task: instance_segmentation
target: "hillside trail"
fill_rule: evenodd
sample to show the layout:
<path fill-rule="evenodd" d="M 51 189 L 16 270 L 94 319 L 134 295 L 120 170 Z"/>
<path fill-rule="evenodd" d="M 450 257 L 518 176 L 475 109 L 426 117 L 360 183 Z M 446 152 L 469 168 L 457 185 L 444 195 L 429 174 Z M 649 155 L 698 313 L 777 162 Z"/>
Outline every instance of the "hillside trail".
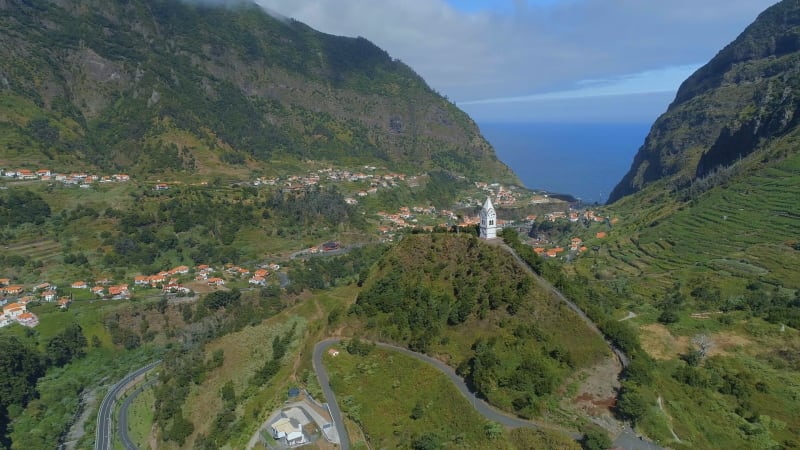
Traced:
<path fill-rule="evenodd" d="M 569 299 L 554 286 L 537 273 L 519 256 L 515 250 L 499 239 L 485 241 L 491 245 L 495 245 L 512 255 L 519 265 L 536 280 L 539 285 L 563 302 L 579 316 L 589 328 L 603 339 L 616 357 L 619 364 L 614 367 L 612 371 L 593 377 L 582 387 L 585 392 L 579 393 L 578 400 L 588 400 L 596 406 L 607 406 L 609 414 L 603 414 L 592 417 L 592 421 L 616 436 L 615 445 L 624 448 L 629 448 L 633 442 L 641 448 L 656 449 L 660 447 L 648 441 L 643 440 L 631 430 L 627 428 L 610 413 L 611 404 L 602 405 L 602 396 L 591 398 L 591 392 L 614 392 L 618 395 L 619 376 L 624 368 L 628 366 L 630 360 L 625 353 L 608 340 L 599 328 L 580 307 Z M 616 404 L 616 394 L 612 402 Z M 599 367 L 590 369 L 595 372 Z M 634 442 L 639 439 L 639 443 Z"/>
<path fill-rule="evenodd" d="M 499 239 L 485 241 L 491 245 L 495 245 L 512 255 L 519 265 L 536 280 L 539 285 L 563 302 L 578 315 L 589 328 L 604 340 L 619 360 L 623 369 L 629 365 L 629 358 L 618 348 L 606 338 L 599 328 L 578 305 L 566 297 L 563 293 L 541 276 L 532 270 L 530 266 L 517 254 L 515 250 Z"/>
<path fill-rule="evenodd" d="M 666 411 L 663 406 L 662 396 L 659 395 L 657 399 L 657 403 L 661 412 L 667 417 L 669 423 L 668 428 L 674 439 L 678 443 L 682 442 L 674 431 L 672 427 L 672 418 Z"/>

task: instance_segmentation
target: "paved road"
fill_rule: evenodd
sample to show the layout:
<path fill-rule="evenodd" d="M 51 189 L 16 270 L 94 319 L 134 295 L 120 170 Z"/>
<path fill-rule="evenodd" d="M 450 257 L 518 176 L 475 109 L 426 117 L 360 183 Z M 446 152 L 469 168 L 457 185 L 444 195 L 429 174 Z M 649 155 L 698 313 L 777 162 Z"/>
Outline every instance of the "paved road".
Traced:
<path fill-rule="evenodd" d="M 159 379 L 153 378 L 133 391 L 125 400 L 121 406 L 120 409 L 117 422 L 117 432 L 120 438 L 121 443 L 126 450 L 139 450 L 135 443 L 131 440 L 128 431 L 128 410 L 131 404 L 142 391 L 154 384 Z"/>
<path fill-rule="evenodd" d="M 101 403 L 97 418 L 97 425 L 95 445 L 95 450 L 112 450 L 112 414 L 116 400 L 130 383 L 138 377 L 149 371 L 161 363 L 161 359 L 130 373 L 112 387 L 108 392 Z"/>
<path fill-rule="evenodd" d="M 475 410 L 489 420 L 497 422 L 507 427 L 516 428 L 520 427 L 533 428 L 546 428 L 564 433 L 574 439 L 580 439 L 581 434 L 563 430 L 553 426 L 522 419 L 498 410 L 483 400 L 476 397 L 475 393 L 470 391 L 462 378 L 455 373 L 454 369 L 434 358 L 405 348 L 383 343 L 375 343 L 378 347 L 402 353 L 413 358 L 420 360 L 431 365 L 446 375 L 456 387 L 472 404 Z M 329 378 L 322 362 L 322 358 L 328 348 L 341 342 L 341 339 L 329 339 L 320 342 L 315 346 L 313 364 L 327 401 L 333 413 L 338 416 L 333 419 L 336 424 L 341 423 L 341 413 L 329 385 Z"/>
<path fill-rule="evenodd" d="M 315 345 L 312 359 L 312 363 L 324 395 L 332 416 L 332 420 L 337 430 L 340 442 L 340 448 L 343 450 L 349 450 L 350 441 L 349 436 L 343 422 L 343 417 L 340 409 L 337 403 L 335 395 L 330 387 L 330 380 L 322 362 L 322 358 L 328 348 L 340 342 L 340 339 L 332 339 L 319 342 Z"/>
<path fill-rule="evenodd" d="M 375 343 L 378 347 L 399 352 L 427 363 L 433 366 L 445 374 L 463 395 L 472 402 L 474 409 L 486 418 L 511 428 L 540 428 L 562 433 L 578 441 L 584 436 L 580 433 L 559 428 L 552 425 L 522 419 L 496 409 L 470 391 L 461 377 L 456 374 L 453 368 L 434 358 L 405 348 L 383 343 Z M 342 443 L 342 449 L 349 450 L 349 439 L 342 421 L 342 414 L 333 392 L 330 387 L 329 377 L 323 363 L 322 359 L 327 349 L 334 345 L 340 344 L 343 339 L 333 338 L 318 342 L 314 349 L 312 363 L 329 406 Z M 615 437 L 614 446 L 628 450 L 664 450 L 660 446 L 643 439 L 627 426 L 622 433 Z"/>

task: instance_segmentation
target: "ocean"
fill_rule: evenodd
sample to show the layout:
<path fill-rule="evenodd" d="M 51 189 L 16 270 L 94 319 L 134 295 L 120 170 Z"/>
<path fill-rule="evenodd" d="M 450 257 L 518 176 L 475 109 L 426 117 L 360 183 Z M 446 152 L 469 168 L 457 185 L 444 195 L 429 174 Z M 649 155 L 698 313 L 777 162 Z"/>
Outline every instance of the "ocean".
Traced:
<path fill-rule="evenodd" d="M 636 153 L 649 131 L 650 124 L 549 123 L 479 123 L 481 132 L 494 147 L 499 159 L 512 168 L 527 188 L 544 190 L 553 193 L 570 194 L 586 203 L 605 203 L 610 192 L 629 169 Z"/>

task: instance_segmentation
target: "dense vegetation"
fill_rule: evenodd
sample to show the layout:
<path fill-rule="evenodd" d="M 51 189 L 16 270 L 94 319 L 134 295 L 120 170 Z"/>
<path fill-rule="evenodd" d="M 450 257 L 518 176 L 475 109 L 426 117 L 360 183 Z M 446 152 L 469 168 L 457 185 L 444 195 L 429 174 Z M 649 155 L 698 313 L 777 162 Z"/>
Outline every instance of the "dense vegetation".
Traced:
<path fill-rule="evenodd" d="M 0 104 L 7 112 L 0 121 L 0 156 L 8 163 L 24 166 L 53 164 L 123 170 L 139 175 L 207 173 L 246 172 L 256 166 L 268 171 L 277 159 L 300 167 L 309 160 L 351 164 L 378 164 L 395 169 L 441 169 L 470 177 L 517 179 L 495 156 L 473 122 L 460 110 L 430 89 L 411 69 L 364 38 L 344 38 L 320 33 L 299 22 L 273 18 L 257 5 L 244 2 L 226 7 L 169 0 L 138 0 L 130 2 L 86 0 L 66 6 L 42 0 L 14 1 L 0 5 L 0 75 Z"/>
<path fill-rule="evenodd" d="M 0 195 L 0 222 L 11 227 L 27 223 L 39 225 L 43 223 L 51 214 L 51 210 L 48 204 L 41 196 L 34 192 L 27 190 L 19 190 L 15 189 L 6 191 Z"/>
<path fill-rule="evenodd" d="M 407 236 L 379 261 L 349 313 L 362 319 L 369 334 L 401 343 L 414 350 L 448 356 L 449 362 L 483 396 L 496 405 L 528 417 L 540 414 L 547 401 L 564 378 L 578 369 L 590 365 L 606 354 L 603 342 L 561 304 L 538 288 L 530 276 L 500 249 L 485 245 L 472 235 L 419 234 Z"/>
<path fill-rule="evenodd" d="M 47 341 L 42 352 L 28 340 L 6 335 L 0 336 L 0 445 L 8 447 L 11 443 L 7 435 L 10 414 L 16 416 L 32 400 L 41 395 L 37 388 L 37 383 L 50 367 L 61 367 L 84 356 L 87 340 L 79 324 L 71 323 L 64 330 Z"/>
<path fill-rule="evenodd" d="M 224 363 L 224 349 L 216 350 L 209 359 L 205 357 L 205 344 L 212 340 L 240 330 L 249 325 L 254 326 L 278 312 L 283 306 L 278 288 L 270 287 L 244 299 L 239 291 L 217 291 L 206 296 L 202 303 L 195 304 L 193 313 L 187 313 L 193 326 L 185 328 L 185 335 L 180 343 L 165 355 L 159 383 L 156 388 L 155 421 L 161 431 L 162 439 L 183 445 L 186 440 L 195 430 L 194 425 L 184 413 L 183 406 L 192 387 L 201 383 L 207 374 Z M 235 406 L 235 397 L 226 399 L 227 406 L 215 421 L 211 435 L 204 438 L 212 448 L 217 448 L 215 442 L 226 442 L 236 427 L 229 418 Z M 281 361 L 286 346 L 292 338 L 291 333 L 288 337 L 273 342 L 274 358 L 266 364 L 254 381 L 257 386 L 268 381 L 279 369 L 273 366 Z M 183 307 L 192 309 L 191 304 Z"/>

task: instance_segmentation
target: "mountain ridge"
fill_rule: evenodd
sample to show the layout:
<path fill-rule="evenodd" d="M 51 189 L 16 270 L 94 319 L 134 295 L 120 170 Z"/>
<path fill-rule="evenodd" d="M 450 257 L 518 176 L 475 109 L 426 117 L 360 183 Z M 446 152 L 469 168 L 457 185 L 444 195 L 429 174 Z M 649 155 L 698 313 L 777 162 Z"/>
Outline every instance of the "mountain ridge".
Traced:
<path fill-rule="evenodd" d="M 800 97 L 795 93 L 800 83 L 800 7 L 797 1 L 785 0 L 767 9 L 732 42 L 683 82 L 667 111 L 656 120 L 649 134 L 635 156 L 630 169 L 609 196 L 609 204 L 651 185 L 662 181 L 666 190 L 681 190 L 719 169 L 724 168 L 764 147 L 771 139 L 782 136 L 798 125 Z"/>
<path fill-rule="evenodd" d="M 99 1 L 92 0 L 30 1 L 3 0 L 0 9 L 8 12 L 0 21 L 0 94 L 4 105 L 0 125 L 7 136 L 0 141 L 0 157 L 15 162 L 19 153 L 26 153 L 31 163 L 57 161 L 136 170 L 137 161 L 170 153 L 173 171 L 192 171 L 191 158 L 200 146 L 211 151 L 221 164 L 287 159 L 299 164 L 306 160 L 324 160 L 342 163 L 382 163 L 392 168 L 437 169 L 472 177 L 482 176 L 519 183 L 509 168 L 499 161 L 471 118 L 435 92 L 412 69 L 362 37 L 350 38 L 322 34 L 293 19 L 277 19 L 253 3 L 242 2 L 222 7 L 169 0 Z M 187 133 L 199 141 L 193 148 L 170 137 L 175 132 Z"/>

